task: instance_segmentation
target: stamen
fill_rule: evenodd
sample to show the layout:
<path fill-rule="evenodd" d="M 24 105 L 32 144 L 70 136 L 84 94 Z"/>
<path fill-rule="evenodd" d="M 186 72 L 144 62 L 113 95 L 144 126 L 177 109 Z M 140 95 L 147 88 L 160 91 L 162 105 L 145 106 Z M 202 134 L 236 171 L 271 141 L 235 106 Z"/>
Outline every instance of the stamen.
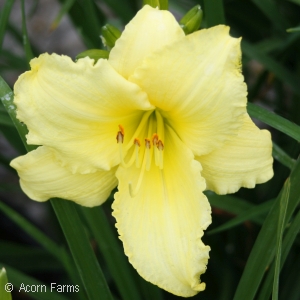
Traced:
<path fill-rule="evenodd" d="M 153 146 L 156 146 L 158 141 L 158 136 L 155 132 L 152 137 L 152 140 Z"/>
<path fill-rule="evenodd" d="M 138 168 L 140 167 L 139 158 L 139 152 L 140 142 L 138 138 L 135 138 L 134 142 L 135 146 L 135 155 L 136 167 Z"/>
<path fill-rule="evenodd" d="M 157 133 L 161 140 L 164 140 L 164 124 L 163 119 L 161 115 L 158 111 L 157 108 L 155 111 L 157 123 Z"/>
<path fill-rule="evenodd" d="M 140 141 L 137 137 L 136 139 L 135 137 L 134 142 L 135 145 L 140 147 Z"/>
<path fill-rule="evenodd" d="M 137 184 L 134 190 L 133 186 L 132 188 L 132 184 L 133 183 L 129 182 L 129 193 L 132 198 L 136 196 L 138 193 L 141 186 L 142 181 L 144 176 L 146 163 L 147 163 L 147 158 L 144 156 L 142 165 L 139 176 Z"/>
<path fill-rule="evenodd" d="M 159 151 L 158 150 L 159 154 L 159 168 L 162 169 L 163 169 L 163 154 L 164 146 L 162 141 L 160 139 L 157 144 L 157 148 Z"/>
<path fill-rule="evenodd" d="M 155 132 L 152 137 L 152 141 L 154 148 L 155 164 L 157 166 L 159 166 L 158 155 L 158 151 L 156 147 L 159 139 L 158 135 Z"/>
<path fill-rule="evenodd" d="M 162 141 L 160 139 L 157 144 L 157 148 L 162 151 L 163 149 L 164 151 L 164 146 Z"/>
<path fill-rule="evenodd" d="M 116 137 L 117 141 L 117 142 L 119 145 L 119 152 L 121 165 L 125 168 L 126 168 L 130 167 L 133 163 L 135 159 L 135 157 L 133 154 L 128 163 L 125 163 L 124 158 L 123 151 L 124 133 L 124 127 L 121 125 L 119 125 L 119 130 Z"/>
<path fill-rule="evenodd" d="M 145 139 L 145 146 L 146 166 L 146 170 L 148 171 L 150 170 L 152 158 L 153 148 L 151 148 L 151 143 L 150 139 L 148 139 L 151 137 L 153 130 L 154 116 L 151 116 L 149 122 L 148 129 L 148 133 L 147 136 L 150 137 Z"/>
<path fill-rule="evenodd" d="M 151 166 L 151 160 L 152 156 L 150 150 L 151 152 L 151 144 L 150 140 L 146 138 L 145 141 L 145 146 L 146 150 L 145 148 L 146 160 L 146 170 L 149 171 Z"/>
<path fill-rule="evenodd" d="M 119 125 L 119 129 L 124 137 L 125 134 L 124 129 L 124 127 L 123 126 L 119 124 L 118 127 Z"/>
<path fill-rule="evenodd" d="M 123 144 L 124 140 L 124 129 L 122 125 L 119 125 L 119 130 L 116 137 L 117 141 L 117 143 L 122 144 Z"/>
<path fill-rule="evenodd" d="M 150 149 L 151 148 L 151 144 L 149 139 L 147 137 L 145 140 L 145 145 L 147 149 Z"/>
<path fill-rule="evenodd" d="M 126 146 L 126 150 L 128 150 L 134 142 L 135 137 L 139 136 L 139 135 L 146 124 L 150 115 L 151 115 L 153 111 L 148 111 L 144 113 L 142 118 L 138 126 L 138 127 L 133 135 L 132 139 L 129 142 Z"/>

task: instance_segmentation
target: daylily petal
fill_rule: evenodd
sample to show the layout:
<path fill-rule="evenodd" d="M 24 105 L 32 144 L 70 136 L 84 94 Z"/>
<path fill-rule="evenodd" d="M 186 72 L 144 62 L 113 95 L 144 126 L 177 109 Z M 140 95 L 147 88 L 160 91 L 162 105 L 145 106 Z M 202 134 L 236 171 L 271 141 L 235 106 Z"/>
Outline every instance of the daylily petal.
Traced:
<path fill-rule="evenodd" d="M 202 175 L 205 179 L 207 184 L 207 188 L 214 191 L 219 194 L 235 193 L 240 187 L 253 188 L 258 183 L 263 183 L 269 180 L 273 175 L 272 162 L 273 164 L 272 153 L 272 145 L 269 131 L 265 130 L 259 130 L 247 114 L 244 118 L 244 123 L 238 134 L 220 148 L 204 156 L 196 157 L 203 167 Z"/>
<path fill-rule="evenodd" d="M 90 58 L 79 59 L 76 64 L 68 57 L 64 56 L 43 54 L 38 58 L 31 60 L 31 66 L 32 70 L 23 74 L 15 84 L 15 102 L 17 106 L 17 117 L 27 125 L 29 129 L 27 139 L 28 143 L 48 146 L 56 150 L 57 158 L 71 168 L 72 172 L 79 172 L 83 173 L 94 172 L 100 168 L 107 169 L 119 163 L 118 146 L 115 139 L 119 123 L 125 127 L 127 136 L 132 136 L 142 115 L 141 110 L 146 110 L 151 108 L 146 95 L 137 85 L 128 82 L 114 70 L 106 60 L 100 59 L 95 66 Z"/>
<path fill-rule="evenodd" d="M 136 67 L 140 65 L 143 59 L 152 52 L 174 41 L 184 37 L 184 33 L 172 14 L 168 11 L 155 9 L 146 4 L 137 14 L 126 27 L 120 38 L 117 41 L 114 48 L 110 51 L 109 61 L 116 70 L 126 78 L 128 78 L 134 71 Z"/>
<path fill-rule="evenodd" d="M 116 174 L 119 180 L 119 191 L 116 195 L 113 205 L 113 214 L 117 221 L 116 225 L 129 260 L 143 278 L 174 294 L 187 297 L 205 289 L 205 283 L 200 283 L 199 276 L 205 272 L 210 248 L 204 245 L 201 239 L 203 232 L 211 222 L 211 211 L 209 203 L 202 192 L 205 188 L 205 180 L 200 176 L 201 165 L 195 161 L 192 153 L 181 141 L 173 130 L 167 127 L 163 171 L 152 163 L 150 171 L 145 171 L 142 183 L 136 196 L 132 198 L 129 193 L 128 182 L 132 181 L 135 185 L 138 180 L 140 170 L 134 166 L 128 169 L 120 167 Z"/>
<path fill-rule="evenodd" d="M 129 80 L 138 84 L 147 94 L 151 103 L 161 109 L 162 113 L 186 145 L 197 155 L 203 155 L 219 147 L 236 132 L 242 124 L 241 119 L 245 111 L 247 90 L 240 69 L 240 39 L 236 39 L 229 36 L 229 28 L 221 25 L 206 30 L 202 30 L 189 35 L 183 39 L 163 48 L 145 59 L 141 67 L 137 68 Z"/>
<path fill-rule="evenodd" d="M 108 197 L 111 191 L 117 184 L 117 180 L 115 176 L 116 167 L 108 171 L 100 171 L 90 174 L 73 174 L 67 169 L 61 166 L 50 149 L 43 146 L 23 156 L 18 157 L 11 162 L 11 166 L 16 169 L 19 175 L 21 188 L 31 199 L 38 201 L 45 201 L 53 197 L 57 197 L 73 201 L 84 206 L 90 207 L 102 204 Z"/>

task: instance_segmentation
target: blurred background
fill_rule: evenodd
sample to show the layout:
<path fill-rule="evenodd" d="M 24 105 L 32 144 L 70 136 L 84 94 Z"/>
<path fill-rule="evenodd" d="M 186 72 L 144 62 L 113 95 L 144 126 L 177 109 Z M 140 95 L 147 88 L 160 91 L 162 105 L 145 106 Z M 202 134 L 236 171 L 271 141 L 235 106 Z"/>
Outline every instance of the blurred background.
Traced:
<path fill-rule="evenodd" d="M 205 12 L 201 27 L 206 28 L 222 23 L 230 26 L 232 36 L 242 37 L 243 71 L 248 88 L 248 100 L 293 122 L 300 126 L 300 33 L 297 28 L 300 24 L 300 0 L 202 0 L 169 0 L 169 9 L 179 21 L 185 13 L 199 3 Z M 101 27 L 108 23 L 122 29 L 142 6 L 141 1 L 133 0 L 87 0 L 26 0 L 22 16 L 22 1 L 0 1 L 0 74 L 12 89 L 19 75 L 28 69 L 29 45 L 34 56 L 46 52 L 67 55 L 73 59 L 82 51 L 93 48 L 104 48 L 100 41 Z M 255 121 L 260 128 L 266 128 L 271 131 L 274 143 L 274 157 L 282 157 L 274 162 L 275 175 L 272 180 L 251 190 L 242 189 L 233 196 L 217 196 L 210 192 L 206 192 L 213 207 L 213 222 L 203 239 L 212 249 L 207 271 L 201 278 L 207 285 L 206 290 L 194 297 L 195 299 L 232 300 L 253 245 L 271 206 L 261 209 L 262 205 L 277 197 L 300 151 L 299 143 L 293 139 L 256 119 Z M 20 189 L 16 172 L 9 165 L 10 160 L 26 151 L 14 128 L 0 103 L 0 202 L 4 205 L 0 210 L 0 266 L 5 266 L 13 275 L 15 285 L 25 280 L 35 280 L 48 284 L 52 282 L 67 283 L 71 282 L 60 262 L 38 243 L 32 235 L 25 232 L 23 227 L 9 216 L 13 214 L 4 210 L 9 206 L 61 247 L 67 249 L 66 242 L 50 203 L 37 203 L 27 198 Z M 281 274 L 279 299 L 300 300 L 300 255 L 300 239 L 298 235 L 286 260 Z M 127 264 L 141 294 L 141 299 L 180 299 L 149 284 L 140 278 L 132 267 Z M 124 299 L 112 276 L 108 265 L 91 234 L 91 242 L 115 299 Z M 112 195 L 102 208 L 115 237 L 117 236 L 111 211 Z M 236 218 L 242 213 L 247 217 L 221 231 L 209 232 Z M 15 292 L 12 299 L 43 299 L 41 295 Z M 247 212 L 255 207 L 261 207 L 254 218 Z M 263 285 L 263 279 L 256 299 L 265 300 L 270 299 L 259 296 Z M 77 299 L 78 295 L 65 294 L 66 299 Z M 24 48 L 24 40 L 28 36 L 29 43 Z M 28 34 L 24 31 L 25 17 Z M 281 150 L 288 156 L 283 159 Z"/>

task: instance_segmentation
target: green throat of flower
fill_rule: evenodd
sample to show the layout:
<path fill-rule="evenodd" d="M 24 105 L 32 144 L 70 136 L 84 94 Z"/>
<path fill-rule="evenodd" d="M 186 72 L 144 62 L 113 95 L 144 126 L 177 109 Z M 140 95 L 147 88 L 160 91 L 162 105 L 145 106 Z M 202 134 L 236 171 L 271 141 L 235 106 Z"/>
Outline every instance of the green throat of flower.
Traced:
<path fill-rule="evenodd" d="M 131 182 L 129 182 L 129 190 L 131 197 L 135 197 L 137 195 L 143 179 L 144 172 L 150 170 L 153 158 L 155 164 L 159 169 L 163 169 L 164 131 L 164 122 L 163 118 L 156 108 L 156 110 L 145 112 L 134 134 L 129 142 L 124 147 L 125 131 L 124 126 L 120 125 L 116 138 L 119 145 L 120 161 L 121 165 L 125 168 L 129 168 L 135 163 L 136 167 L 140 169 L 140 173 L 136 187 L 133 187 Z M 127 162 L 125 162 L 125 157 L 124 153 L 131 153 Z M 144 144 L 140 142 L 144 140 Z"/>

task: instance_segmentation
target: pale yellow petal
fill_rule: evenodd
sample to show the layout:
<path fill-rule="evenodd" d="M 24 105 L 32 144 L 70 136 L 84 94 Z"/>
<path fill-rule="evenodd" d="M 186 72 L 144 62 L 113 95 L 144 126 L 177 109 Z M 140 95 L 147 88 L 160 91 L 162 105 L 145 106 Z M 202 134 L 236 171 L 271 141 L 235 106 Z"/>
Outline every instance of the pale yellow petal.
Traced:
<path fill-rule="evenodd" d="M 126 27 L 120 38 L 117 41 L 115 47 L 110 51 L 109 61 L 116 70 L 126 78 L 128 78 L 134 71 L 136 67 L 140 65 L 143 59 L 152 52 L 176 40 L 184 37 L 184 33 L 172 14 L 168 11 L 155 9 L 147 5 L 142 8 Z"/>
<path fill-rule="evenodd" d="M 24 73 L 18 80 L 15 86 L 15 102 L 17 106 L 17 117 L 27 125 L 29 129 L 27 139 L 28 143 L 48 146 L 56 150 L 57 158 L 70 168 L 74 172 L 88 173 L 93 172 L 100 168 L 108 169 L 119 163 L 118 146 L 115 139 L 119 124 L 124 126 L 128 137 L 132 135 L 142 115 L 142 111 L 151 108 L 146 95 L 134 84 L 128 82 L 113 69 L 106 60 L 100 59 L 95 66 L 90 58 L 79 59 L 76 64 L 68 57 L 64 56 L 44 54 L 31 61 L 31 71 Z"/>
<path fill-rule="evenodd" d="M 20 178 L 20 184 L 24 192 L 32 199 L 38 201 L 45 201 L 50 198 L 57 197 L 73 201 L 81 205 L 90 207 L 102 204 L 108 197 L 113 188 L 117 185 L 117 180 L 115 176 L 116 166 L 109 171 L 100 171 L 90 174 L 73 174 L 67 169 L 61 166 L 55 158 L 53 152 L 46 147 L 42 146 L 31 152 L 23 156 L 18 157 L 11 162 L 11 166 L 16 169 Z"/>
<path fill-rule="evenodd" d="M 141 187 L 135 197 L 130 197 L 128 185 L 130 181 L 136 186 L 140 170 L 134 166 L 126 170 L 120 166 L 116 174 L 119 180 L 119 191 L 116 195 L 113 205 L 113 214 L 117 221 L 117 228 L 124 246 L 125 252 L 133 266 L 143 278 L 176 295 L 187 297 L 192 296 L 205 289 L 205 283 L 201 283 L 199 276 L 205 272 L 210 248 L 204 245 L 201 239 L 203 232 L 211 222 L 211 211 L 209 203 L 202 192 L 205 188 L 205 180 L 200 176 L 201 165 L 195 161 L 192 152 L 184 145 L 173 131 L 167 126 L 164 155 L 164 167 L 162 171 L 152 162 L 151 169 L 145 172 Z"/>
<path fill-rule="evenodd" d="M 139 85 L 147 94 L 151 103 L 161 109 L 162 113 L 184 142 L 197 155 L 206 154 L 220 146 L 234 134 L 242 124 L 240 120 L 245 112 L 247 90 L 240 69 L 241 52 L 240 47 L 240 39 L 236 39 L 229 36 L 229 28 L 222 25 L 193 33 L 146 58 L 142 64 L 129 79 Z"/>
<path fill-rule="evenodd" d="M 272 153 L 272 145 L 270 133 L 266 130 L 259 130 L 247 114 L 244 118 L 244 123 L 237 136 L 233 138 L 222 147 L 205 156 L 197 157 L 203 168 L 202 175 L 205 179 L 207 184 L 207 188 L 214 191 L 219 194 L 235 193 L 241 187 L 252 188 L 259 183 L 263 183 L 269 180 L 273 175 L 272 162 L 273 164 Z"/>

